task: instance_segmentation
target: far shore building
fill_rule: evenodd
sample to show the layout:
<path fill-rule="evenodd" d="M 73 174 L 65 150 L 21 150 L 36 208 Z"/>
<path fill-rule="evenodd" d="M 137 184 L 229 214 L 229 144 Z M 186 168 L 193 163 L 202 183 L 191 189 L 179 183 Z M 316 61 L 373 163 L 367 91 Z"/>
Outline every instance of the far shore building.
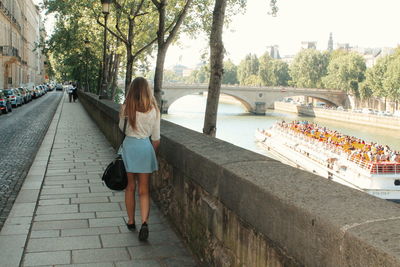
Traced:
<path fill-rule="evenodd" d="M 271 58 L 275 59 L 279 59 L 281 58 L 279 52 L 279 46 L 277 45 L 273 45 L 271 46 L 267 46 L 266 48 L 267 52 Z"/>
<path fill-rule="evenodd" d="M 45 38 L 43 22 L 40 16 L 39 8 L 34 4 L 32 0 L 0 0 L 0 88 L 11 88 L 21 86 L 29 86 L 45 82 L 46 75 L 45 68 L 46 60 L 40 49 L 37 49 L 37 46 L 40 42 L 41 38 Z"/>
<path fill-rule="evenodd" d="M 301 44 L 301 48 L 304 49 L 316 49 L 317 47 L 317 42 L 315 41 L 302 41 Z"/>

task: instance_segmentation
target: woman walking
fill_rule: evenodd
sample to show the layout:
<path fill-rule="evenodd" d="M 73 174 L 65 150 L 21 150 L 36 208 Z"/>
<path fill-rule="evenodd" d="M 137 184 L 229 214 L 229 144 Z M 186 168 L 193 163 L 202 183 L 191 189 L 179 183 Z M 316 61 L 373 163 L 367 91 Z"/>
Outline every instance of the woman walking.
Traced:
<path fill-rule="evenodd" d="M 147 80 L 142 77 L 136 77 L 131 84 L 125 102 L 121 107 L 119 126 L 123 131 L 125 120 L 127 121 L 126 132 L 126 136 L 123 142 L 120 152 L 122 156 L 127 173 L 128 183 L 125 193 L 125 201 L 128 218 L 127 228 L 132 231 L 136 230 L 135 221 L 135 190 L 137 182 L 139 189 L 140 210 L 142 225 L 139 234 L 139 240 L 143 241 L 147 240 L 149 233 L 148 223 L 150 207 L 149 184 L 150 174 L 158 169 L 158 164 L 155 153 L 160 142 L 160 113 L 153 95 Z"/>

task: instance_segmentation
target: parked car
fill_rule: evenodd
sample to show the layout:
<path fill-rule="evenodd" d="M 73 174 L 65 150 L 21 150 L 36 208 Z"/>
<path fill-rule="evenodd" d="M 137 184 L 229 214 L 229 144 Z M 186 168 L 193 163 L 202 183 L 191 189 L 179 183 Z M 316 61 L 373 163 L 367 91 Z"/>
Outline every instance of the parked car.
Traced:
<path fill-rule="evenodd" d="M 31 101 L 31 96 L 29 92 L 26 88 L 21 87 L 19 88 L 18 89 L 23 99 L 24 104 L 25 103 L 29 103 L 27 102 Z"/>
<path fill-rule="evenodd" d="M 33 99 L 33 94 L 32 89 L 26 88 L 25 89 L 26 91 L 29 96 L 29 101 L 32 101 Z"/>
<path fill-rule="evenodd" d="M 34 88 L 36 88 L 38 97 L 42 97 L 40 96 L 44 95 L 44 93 L 41 87 L 39 85 Z"/>
<path fill-rule="evenodd" d="M 36 86 L 33 86 L 31 90 L 32 99 L 36 99 L 36 98 L 40 97 L 40 93 L 38 89 L 37 90 Z"/>
<path fill-rule="evenodd" d="M 367 114 L 374 114 L 374 110 L 370 108 L 363 108 L 362 111 L 362 113 Z"/>
<path fill-rule="evenodd" d="M 21 92 L 18 88 L 15 88 L 13 89 L 15 93 L 20 99 L 21 104 L 20 105 L 21 107 L 24 103 L 25 104 L 24 98 Z"/>
<path fill-rule="evenodd" d="M 2 113 L 7 114 L 8 112 L 12 112 L 12 107 L 11 103 L 6 96 L 3 90 L 0 89 L 0 109 Z"/>
<path fill-rule="evenodd" d="M 48 91 L 53 91 L 54 89 L 54 88 L 53 84 L 46 84 L 46 85 L 48 89 Z"/>
<path fill-rule="evenodd" d="M 383 112 L 384 116 L 393 116 L 393 114 L 389 111 L 385 111 Z"/>
<path fill-rule="evenodd" d="M 339 111 L 344 111 L 344 110 L 343 106 L 338 106 L 337 109 Z"/>
<path fill-rule="evenodd" d="M 40 85 L 38 86 L 41 92 L 41 95 L 45 95 L 47 92 L 46 87 L 44 85 Z"/>
<path fill-rule="evenodd" d="M 396 110 L 395 112 L 394 110 L 393 116 L 398 117 L 400 117 L 400 110 Z"/>
<path fill-rule="evenodd" d="M 56 91 L 63 91 L 63 85 L 61 84 L 56 84 L 55 89 L 56 87 Z"/>
<path fill-rule="evenodd" d="M 10 102 L 13 107 L 17 107 L 22 105 L 22 97 L 20 95 L 19 91 L 16 89 L 6 89 L 5 88 L 4 93 Z"/>

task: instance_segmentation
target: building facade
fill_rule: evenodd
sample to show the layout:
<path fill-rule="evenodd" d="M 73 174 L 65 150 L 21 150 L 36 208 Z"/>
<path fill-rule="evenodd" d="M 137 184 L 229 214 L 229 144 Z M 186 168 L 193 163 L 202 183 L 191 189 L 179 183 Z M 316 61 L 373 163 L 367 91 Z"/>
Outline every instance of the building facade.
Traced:
<path fill-rule="evenodd" d="M 11 88 L 24 85 L 28 86 L 43 83 L 46 75 L 44 65 L 45 59 L 37 45 L 40 43 L 41 38 L 45 34 L 43 28 L 43 23 L 40 16 L 39 8 L 30 0 L 0 0 L 0 88 Z"/>

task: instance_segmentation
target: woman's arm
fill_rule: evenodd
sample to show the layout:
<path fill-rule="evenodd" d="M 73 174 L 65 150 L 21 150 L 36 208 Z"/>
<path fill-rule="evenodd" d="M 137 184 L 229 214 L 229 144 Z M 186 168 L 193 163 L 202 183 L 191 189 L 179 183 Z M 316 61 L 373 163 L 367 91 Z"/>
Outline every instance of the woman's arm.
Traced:
<path fill-rule="evenodd" d="M 155 151 L 156 153 L 158 148 L 159 147 L 160 141 L 161 140 L 154 140 L 156 141 L 151 141 L 154 149 Z"/>
<path fill-rule="evenodd" d="M 154 149 L 157 153 L 157 149 L 160 143 L 160 113 L 156 114 L 156 118 L 154 122 L 152 131 L 151 136 L 151 141 Z"/>

